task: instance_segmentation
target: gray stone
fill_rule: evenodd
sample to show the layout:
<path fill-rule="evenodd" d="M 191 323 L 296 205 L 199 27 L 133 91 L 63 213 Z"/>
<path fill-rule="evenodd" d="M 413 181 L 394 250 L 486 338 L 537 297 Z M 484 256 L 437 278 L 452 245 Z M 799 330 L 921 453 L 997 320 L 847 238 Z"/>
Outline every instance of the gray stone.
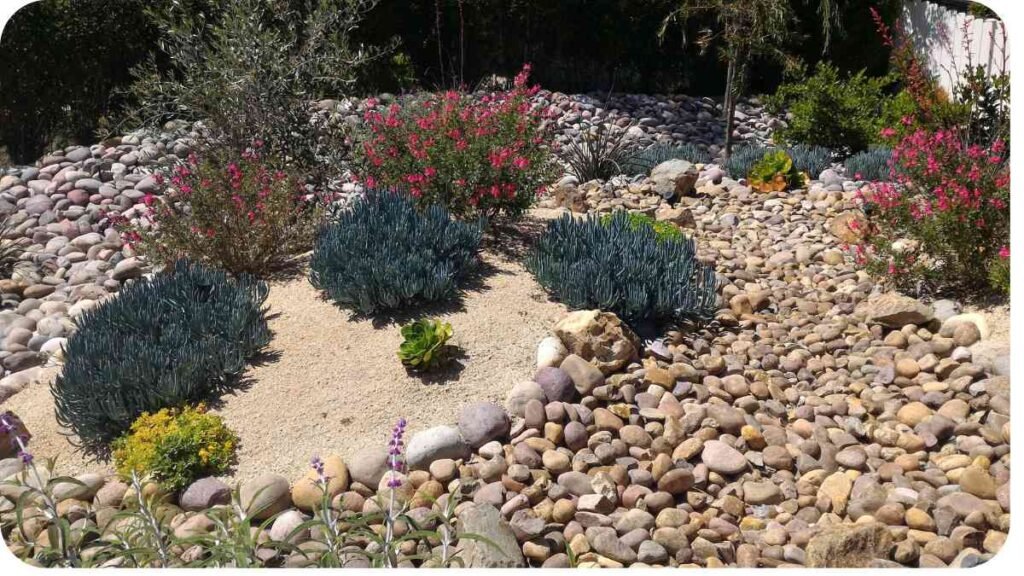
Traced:
<path fill-rule="evenodd" d="M 442 425 L 421 431 L 413 435 L 408 444 L 406 451 L 406 462 L 411 470 L 426 470 L 433 461 L 439 459 L 460 459 L 467 458 L 470 454 L 470 448 L 462 438 L 458 428 L 451 426 Z"/>

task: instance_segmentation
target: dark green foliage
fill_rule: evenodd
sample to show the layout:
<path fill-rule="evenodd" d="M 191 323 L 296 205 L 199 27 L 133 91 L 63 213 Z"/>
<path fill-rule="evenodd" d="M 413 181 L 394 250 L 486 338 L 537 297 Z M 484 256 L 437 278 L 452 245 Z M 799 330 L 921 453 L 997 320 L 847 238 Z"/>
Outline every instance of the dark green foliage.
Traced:
<path fill-rule="evenodd" d="M 635 324 L 648 320 L 707 320 L 716 310 L 716 279 L 713 267 L 697 261 L 695 241 L 688 238 L 658 238 L 653 227 L 634 226 L 626 211 L 619 211 L 606 224 L 593 214 L 580 221 L 568 214 L 550 223 L 526 261 L 526 265 L 545 289 L 571 309 L 600 309 L 613 312 L 625 321 Z"/>
<path fill-rule="evenodd" d="M 706 164 L 711 162 L 713 156 L 706 150 L 691 143 L 686 143 L 681 145 L 656 144 L 634 154 L 627 160 L 625 168 L 628 174 L 648 174 L 654 167 L 663 162 L 674 159 L 682 159 L 694 163 Z"/>
<path fill-rule="evenodd" d="M 403 340 L 398 351 L 398 355 L 403 364 L 413 369 L 429 370 L 443 364 L 448 358 L 445 352 L 447 342 L 453 334 L 452 324 L 436 319 L 421 319 L 405 325 L 400 329 Z"/>
<path fill-rule="evenodd" d="M 15 163 L 31 163 L 51 146 L 63 146 L 73 142 L 88 144 L 93 142 L 93 132 L 122 101 L 113 91 L 130 81 L 129 69 L 155 48 L 154 31 L 142 13 L 147 2 L 132 0 L 43 0 L 24 4 L 5 25 L 0 43 L 0 148 L 6 147 L 9 155 Z"/>
<path fill-rule="evenodd" d="M 737 179 L 746 178 L 755 164 L 761 160 L 765 154 L 770 148 L 755 144 L 748 144 L 735 149 L 729 158 L 725 163 L 724 167 L 730 177 Z"/>
<path fill-rule="evenodd" d="M 21 255 L 24 251 L 25 239 L 15 231 L 15 227 L 10 224 L 8 215 L 4 215 L 0 220 L 0 279 L 6 279 L 11 277 L 11 275 L 18 263 Z"/>
<path fill-rule="evenodd" d="M 895 76 L 869 77 L 862 71 L 852 75 L 842 75 L 836 67 L 827 62 L 820 62 L 812 76 L 783 84 L 766 102 L 768 110 L 774 113 L 788 111 L 791 115 L 788 126 L 777 130 L 775 136 L 780 142 L 822 146 L 848 154 L 864 150 L 877 141 L 879 132 L 884 126 L 885 112 L 894 95 L 889 90 L 896 80 Z"/>
<path fill-rule="evenodd" d="M 444 301 L 457 295 L 460 282 L 475 268 L 484 222 L 480 220 L 474 223 L 453 220 L 445 207 L 434 205 L 418 212 L 406 195 L 392 192 L 372 192 L 338 215 L 322 228 L 316 240 L 310 268 L 310 281 L 340 306 L 362 314 L 399 309 L 414 303 Z"/>
<path fill-rule="evenodd" d="M 248 360 L 261 351 L 270 341 L 264 304 L 269 289 L 265 283 L 245 277 L 233 281 L 222 271 L 179 260 L 170 271 L 151 280 L 126 286 L 118 296 L 83 314 L 77 321 L 78 330 L 67 340 L 63 373 L 51 386 L 58 422 L 76 435 L 81 446 L 94 453 L 105 454 L 108 444 L 128 429 L 140 414 L 203 400 L 235 385 Z"/>
<path fill-rule="evenodd" d="M 159 31 L 161 52 L 171 58 L 171 65 L 162 70 L 153 59 L 132 70 L 135 80 L 130 91 L 136 103 L 125 118 L 127 127 L 159 126 L 171 118 L 202 122 L 209 128 L 212 143 L 241 152 L 255 139 L 263 140 L 264 151 L 304 171 L 322 184 L 337 173 L 347 152 L 345 123 L 320 116 L 312 123 L 310 101 L 346 94 L 355 87 L 360 67 L 385 55 L 387 51 L 373 44 L 356 44 L 352 37 L 366 13 L 374 8 L 378 0 L 204 0 L 205 8 L 175 2 L 159 4 L 148 9 L 147 14 Z"/>
<path fill-rule="evenodd" d="M 829 148 L 818 146 L 811 146 L 799 144 L 785 149 L 793 161 L 793 165 L 798 171 L 806 173 L 811 179 L 817 179 L 823 170 L 830 168 L 834 154 Z"/>
<path fill-rule="evenodd" d="M 593 180 L 606 180 L 614 176 L 626 173 L 633 153 L 626 138 L 626 129 L 611 126 L 607 124 L 598 124 L 582 130 L 579 136 L 570 140 L 559 152 L 559 156 L 569 167 L 569 171 L 581 183 Z"/>
<path fill-rule="evenodd" d="M 873 181 L 888 180 L 890 175 L 890 162 L 892 155 L 892 149 L 881 147 L 858 153 L 845 160 L 844 165 L 846 175 L 856 180 Z"/>

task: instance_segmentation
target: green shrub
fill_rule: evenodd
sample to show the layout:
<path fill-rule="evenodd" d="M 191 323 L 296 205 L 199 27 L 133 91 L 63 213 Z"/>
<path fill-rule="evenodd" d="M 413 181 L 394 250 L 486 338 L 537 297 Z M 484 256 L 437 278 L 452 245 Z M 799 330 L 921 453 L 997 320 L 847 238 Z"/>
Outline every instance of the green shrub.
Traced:
<path fill-rule="evenodd" d="M 748 144 L 735 149 L 726 161 L 724 165 L 726 172 L 734 179 L 746 178 L 756 163 L 761 160 L 769 148 L 760 145 L 752 144 Z"/>
<path fill-rule="evenodd" d="M 630 171 L 633 152 L 626 137 L 627 129 L 604 123 L 592 125 L 584 125 L 579 135 L 573 138 L 558 151 L 559 158 L 569 167 L 569 172 L 581 183 L 593 180 L 605 180 Z"/>
<path fill-rule="evenodd" d="M 251 149 L 239 155 L 210 150 L 210 156 L 190 155 L 188 161 L 175 167 L 169 177 L 161 176 L 159 180 L 167 185 L 160 196 L 145 195 L 140 217 L 129 222 L 117 216 L 114 220 L 125 241 L 155 262 L 171 263 L 183 258 L 216 266 L 234 275 L 245 274 L 264 275 L 284 265 L 290 256 L 309 249 L 322 215 L 324 202 L 313 194 L 307 193 L 300 179 L 291 172 L 280 170 L 262 157 L 258 149 Z"/>
<path fill-rule="evenodd" d="M 765 153 L 761 159 L 752 168 L 748 176 L 751 187 L 763 192 L 782 191 L 788 189 L 794 189 L 803 186 L 806 178 L 795 167 L 792 159 L 784 150 L 774 149 Z"/>
<path fill-rule="evenodd" d="M 130 480 L 133 474 L 155 481 L 171 492 L 182 490 L 200 477 L 225 474 L 233 464 L 239 440 L 235 433 L 230 430 L 219 416 L 206 413 L 204 404 L 196 407 L 187 406 L 182 409 L 165 408 L 155 413 L 144 413 L 135 420 L 126 434 L 115 440 L 112 446 L 116 470 L 122 478 Z"/>
<path fill-rule="evenodd" d="M 445 207 L 433 205 L 420 212 L 406 195 L 392 192 L 371 192 L 323 227 L 317 237 L 310 266 L 310 279 L 313 285 L 341 306 L 362 314 L 399 309 L 415 303 L 444 301 L 457 295 L 460 282 L 476 267 L 484 220 L 471 223 L 453 220 Z"/>
<path fill-rule="evenodd" d="M 831 166 L 834 155 L 833 151 L 828 148 L 820 146 L 811 146 L 799 144 L 797 145 L 785 148 L 785 150 L 792 160 L 794 167 L 799 171 L 807 174 L 810 178 L 814 179 L 818 178 L 823 171 Z"/>
<path fill-rule="evenodd" d="M 656 144 L 635 153 L 627 159 L 625 165 L 628 174 L 648 174 L 656 166 L 666 161 L 674 159 L 682 159 L 693 163 L 706 164 L 712 162 L 712 156 L 708 151 L 691 143 L 687 143 L 680 145 Z"/>
<path fill-rule="evenodd" d="M 541 109 L 532 106 L 531 98 L 539 88 L 526 86 L 530 67 L 526 66 L 515 78 L 512 89 L 480 97 L 451 91 L 408 100 L 402 104 L 379 106 L 375 99 L 368 100 L 364 117 L 369 129 L 357 151 L 360 175 L 369 188 L 406 188 L 421 207 L 439 203 L 458 217 L 480 214 L 490 217 L 502 214 L 517 218 L 533 204 L 539 191 L 552 180 L 554 164 L 549 149 Z"/>
<path fill-rule="evenodd" d="M 856 154 L 846 159 L 844 165 L 846 175 L 854 180 L 873 181 L 880 181 L 890 178 L 890 163 L 892 156 L 892 149 L 885 147 L 877 147 Z"/>
<path fill-rule="evenodd" d="M 824 146 L 848 154 L 864 150 L 878 139 L 879 130 L 886 125 L 883 112 L 892 97 L 886 91 L 895 81 L 895 76 L 869 77 L 862 71 L 844 78 L 836 68 L 827 62 L 821 62 L 817 66 L 814 74 L 802 80 L 784 83 L 766 102 L 768 110 L 774 113 L 789 112 L 791 116 L 787 126 L 776 131 L 775 138 L 786 143 Z"/>
<path fill-rule="evenodd" d="M 627 212 L 627 216 L 631 228 L 635 229 L 643 227 L 649 228 L 653 230 L 658 241 L 667 241 L 673 239 L 683 239 L 684 236 L 681 229 L 670 222 L 664 221 L 658 221 L 644 214 L 637 212 Z M 600 222 L 605 225 L 609 225 L 615 216 L 616 212 L 603 215 Z"/>
<path fill-rule="evenodd" d="M 550 223 L 526 261 L 526 265 L 545 289 L 571 309 L 600 309 L 613 312 L 627 322 L 636 323 L 651 320 L 707 319 L 715 312 L 716 280 L 713 267 L 697 261 L 695 242 L 688 238 L 668 238 L 660 241 L 652 227 L 636 226 L 625 211 L 617 211 L 606 224 L 594 215 L 579 221 L 568 214 Z"/>
<path fill-rule="evenodd" d="M 398 351 L 398 355 L 404 365 L 416 369 L 428 370 L 441 365 L 447 360 L 445 352 L 447 342 L 453 334 L 452 324 L 435 319 L 420 319 L 401 327 L 401 333 L 403 340 Z"/>
<path fill-rule="evenodd" d="M 989 285 L 998 292 L 1003 294 L 1009 296 L 1010 292 L 1010 271 L 1009 248 L 1005 246 L 1001 248 L 997 257 L 993 259 L 989 265 Z"/>
<path fill-rule="evenodd" d="M 385 55 L 388 51 L 351 39 L 366 14 L 379 0 L 325 0 L 317 2 L 282 2 L 275 0 L 214 0 L 206 11 L 182 2 L 160 2 L 146 12 L 160 32 L 160 51 L 171 60 L 169 69 L 161 70 L 155 57 L 135 69 L 130 94 L 136 105 L 129 111 L 124 123 L 134 128 L 139 126 L 158 127 L 171 118 L 202 122 L 209 130 L 208 141 L 241 152 L 254 138 L 265 141 L 268 153 L 292 164 L 321 184 L 339 172 L 348 151 L 344 143 L 347 132 L 342 122 L 312 122 L 311 101 L 351 92 L 364 65 Z"/>
<path fill-rule="evenodd" d="M 18 264 L 26 243 L 25 239 L 15 231 L 15 227 L 10 224 L 9 219 L 9 215 L 4 215 L 0 220 L 0 277 L 5 278 L 10 278 L 15 268 Z"/>
<path fill-rule="evenodd" d="M 244 277 L 234 280 L 221 271 L 181 260 L 168 272 L 123 288 L 118 295 L 78 318 L 78 330 L 67 339 L 63 372 L 51 385 L 58 422 L 76 435 L 81 446 L 92 452 L 104 453 L 109 443 L 126 431 L 140 414 L 202 400 L 235 385 L 247 362 L 270 342 L 264 305 L 268 291 L 267 284 Z"/>

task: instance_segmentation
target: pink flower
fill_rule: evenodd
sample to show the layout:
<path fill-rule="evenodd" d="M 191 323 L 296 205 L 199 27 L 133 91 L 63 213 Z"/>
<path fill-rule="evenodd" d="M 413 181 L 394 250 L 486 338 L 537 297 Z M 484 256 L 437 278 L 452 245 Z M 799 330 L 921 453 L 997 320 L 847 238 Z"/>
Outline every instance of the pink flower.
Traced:
<path fill-rule="evenodd" d="M 998 254 L 1001 259 L 1005 260 L 1009 259 L 1010 253 L 1009 246 L 1003 245 L 1000 249 Z"/>

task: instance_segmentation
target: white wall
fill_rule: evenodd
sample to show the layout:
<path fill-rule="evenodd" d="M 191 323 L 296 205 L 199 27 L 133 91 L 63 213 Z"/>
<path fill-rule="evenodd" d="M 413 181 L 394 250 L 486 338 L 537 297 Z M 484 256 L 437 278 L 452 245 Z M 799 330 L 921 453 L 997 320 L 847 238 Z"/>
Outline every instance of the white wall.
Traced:
<path fill-rule="evenodd" d="M 923 0 L 908 0 L 905 4 L 901 20 L 902 27 L 918 48 L 919 54 L 925 56 L 930 69 L 947 91 L 951 92 L 962 72 L 969 66 L 982 65 L 992 76 L 1004 71 L 1009 72 L 1009 46 L 1003 24 L 999 20 L 975 18 L 969 14 Z"/>

